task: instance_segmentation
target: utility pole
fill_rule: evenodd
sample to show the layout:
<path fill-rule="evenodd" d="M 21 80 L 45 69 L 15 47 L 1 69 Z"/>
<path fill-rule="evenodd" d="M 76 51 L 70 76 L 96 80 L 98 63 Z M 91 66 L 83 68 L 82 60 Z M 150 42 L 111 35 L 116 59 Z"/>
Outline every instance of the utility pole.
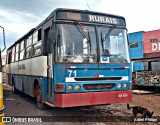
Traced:
<path fill-rule="evenodd" d="M 5 42 L 5 34 L 4 29 L 1 25 L 0 28 L 2 29 L 3 35 L 3 41 L 1 42 L 0 43 L 3 43 L 4 44 L 4 48 L 3 48 L 1 52 L 1 49 L 0 47 L 0 125 L 4 125 L 6 123 L 2 122 L 2 120 L 4 116 L 4 110 L 3 97 L 3 87 L 2 78 L 3 80 L 2 75 L 2 60 L 1 53 L 2 52 L 4 51 L 6 47 Z"/>

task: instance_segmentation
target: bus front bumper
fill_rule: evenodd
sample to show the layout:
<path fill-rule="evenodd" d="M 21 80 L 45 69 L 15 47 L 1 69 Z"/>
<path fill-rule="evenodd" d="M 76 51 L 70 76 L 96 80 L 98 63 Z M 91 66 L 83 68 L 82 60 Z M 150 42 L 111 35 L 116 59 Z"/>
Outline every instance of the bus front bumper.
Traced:
<path fill-rule="evenodd" d="M 96 105 L 100 105 L 116 103 L 120 103 L 131 102 L 132 100 L 132 91 L 128 90 L 126 91 L 120 91 L 104 92 L 97 92 L 83 93 L 79 93 L 63 94 L 55 94 L 55 102 L 56 100 L 55 105 L 57 107 L 68 107 L 83 106 Z"/>

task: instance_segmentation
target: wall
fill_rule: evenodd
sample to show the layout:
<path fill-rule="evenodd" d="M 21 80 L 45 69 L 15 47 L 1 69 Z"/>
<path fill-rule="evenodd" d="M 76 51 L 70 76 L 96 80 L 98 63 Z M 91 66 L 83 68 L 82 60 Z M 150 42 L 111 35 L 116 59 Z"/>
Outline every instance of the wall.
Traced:
<path fill-rule="evenodd" d="M 144 57 L 147 58 L 156 57 L 160 57 L 160 30 L 154 30 L 152 31 L 144 32 Z"/>
<path fill-rule="evenodd" d="M 138 59 L 143 58 L 143 33 L 145 32 L 141 31 L 139 32 L 130 33 L 128 34 L 129 42 L 129 49 L 130 57 L 131 61 L 133 59 Z M 137 63 L 133 63 L 133 70 L 144 70 L 143 62 L 139 62 Z M 135 47 L 133 47 L 133 43 L 134 43 L 136 42 L 139 44 Z"/>
<path fill-rule="evenodd" d="M 136 59 L 143 58 L 143 31 L 138 32 L 130 33 L 128 35 L 130 46 L 129 48 L 130 56 L 131 59 Z M 138 42 L 138 47 L 134 48 L 130 48 L 131 46 L 134 42 Z"/>

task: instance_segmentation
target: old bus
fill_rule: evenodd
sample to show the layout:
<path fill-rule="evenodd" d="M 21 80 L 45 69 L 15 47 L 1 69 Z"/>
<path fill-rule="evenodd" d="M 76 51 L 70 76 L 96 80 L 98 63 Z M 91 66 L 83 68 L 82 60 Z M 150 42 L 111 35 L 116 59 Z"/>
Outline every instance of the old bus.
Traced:
<path fill-rule="evenodd" d="M 8 83 L 13 86 L 13 92 L 20 91 L 37 98 L 37 103 L 39 108 L 43 109 L 46 104 L 53 107 L 70 107 L 79 106 L 96 105 L 128 102 L 132 101 L 132 94 L 130 90 L 131 78 L 131 69 L 128 51 L 127 29 L 124 17 L 108 14 L 84 10 L 64 9 L 60 8 L 55 10 L 41 23 L 36 27 L 32 29 L 18 40 L 11 46 L 7 49 L 7 75 Z"/>

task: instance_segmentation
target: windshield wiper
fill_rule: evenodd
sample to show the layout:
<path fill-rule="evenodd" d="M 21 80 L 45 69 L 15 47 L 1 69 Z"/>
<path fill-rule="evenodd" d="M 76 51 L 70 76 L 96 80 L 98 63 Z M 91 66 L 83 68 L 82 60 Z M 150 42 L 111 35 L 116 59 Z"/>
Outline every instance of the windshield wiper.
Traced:
<path fill-rule="evenodd" d="M 102 30 L 101 33 L 101 43 L 103 53 L 104 51 L 104 42 L 103 44 L 104 41 L 102 33 Z"/>
<path fill-rule="evenodd" d="M 86 33 L 85 33 L 83 28 L 81 24 L 77 21 L 75 21 L 76 26 L 78 30 L 84 38 L 86 38 L 88 43 L 90 43 L 90 37 L 88 37 Z M 89 35 L 89 34 L 88 33 L 88 35 Z"/>
<path fill-rule="evenodd" d="M 102 30 L 101 32 L 101 39 L 102 49 L 104 53 L 104 44 L 103 46 L 104 42 L 110 34 L 112 31 L 116 26 L 115 24 L 114 24 L 105 35 L 104 39 L 102 33 Z"/>
<path fill-rule="evenodd" d="M 103 40 L 104 41 L 105 41 L 112 31 L 116 26 L 116 24 L 114 24 L 109 30 L 106 34 Z"/>
<path fill-rule="evenodd" d="M 77 21 L 75 21 L 76 26 L 78 30 L 83 37 L 87 39 L 87 41 L 85 42 L 89 43 L 90 48 L 89 52 L 90 51 L 91 54 L 91 44 L 90 35 L 88 31 L 88 36 L 85 32 L 84 29 L 81 24 Z"/>

